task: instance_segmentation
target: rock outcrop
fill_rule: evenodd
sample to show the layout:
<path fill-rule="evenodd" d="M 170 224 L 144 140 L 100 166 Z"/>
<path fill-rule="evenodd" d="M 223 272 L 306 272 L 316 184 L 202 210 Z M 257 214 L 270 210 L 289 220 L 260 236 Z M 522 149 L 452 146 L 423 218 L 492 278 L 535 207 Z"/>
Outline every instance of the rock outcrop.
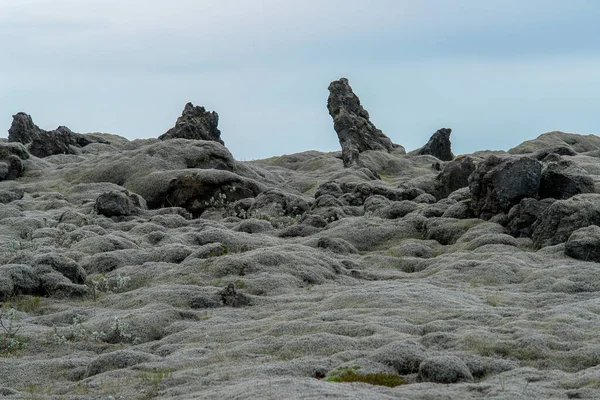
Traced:
<path fill-rule="evenodd" d="M 600 194 L 591 193 L 577 195 L 565 200 L 560 200 L 556 201 L 542 213 L 533 226 L 533 239 L 535 246 L 539 248 L 566 242 L 574 231 L 592 225 L 600 225 Z"/>
<path fill-rule="evenodd" d="M 343 162 L 345 167 L 349 167 L 355 165 L 359 165 L 359 154 L 367 150 L 381 150 L 390 152 L 400 146 L 395 144 L 380 130 L 370 121 L 368 112 L 362 106 L 358 97 L 355 95 L 346 78 L 342 78 L 331 83 L 328 88 L 330 93 L 327 104 L 328 111 L 334 122 L 334 128 L 338 136 L 342 149 Z"/>
<path fill-rule="evenodd" d="M 29 154 L 22 144 L 14 143 L 0 143 L 0 181 L 7 180 L 13 180 L 21 177 L 24 171 L 24 167 L 22 161 L 29 158 Z"/>
<path fill-rule="evenodd" d="M 591 225 L 580 229 L 579 229 L 572 233 L 565 244 L 565 254 L 575 259 L 597 263 L 600 262 L 600 227 L 596 225 Z"/>
<path fill-rule="evenodd" d="M 64 126 L 59 126 L 56 130 L 50 131 L 46 131 L 38 127 L 33 121 L 31 116 L 22 112 L 13 115 L 13 121 L 8 133 L 8 141 L 21 143 L 27 146 L 29 152 L 36 157 L 42 158 L 59 154 L 76 154 L 76 148 L 81 148 L 93 143 L 101 143 L 108 144 L 108 142 L 99 138 L 95 138 L 73 132 L 68 128 Z"/>
<path fill-rule="evenodd" d="M 220 137 L 221 133 L 218 127 L 219 116 L 215 111 L 209 112 L 204 107 L 195 106 L 190 102 L 185 105 L 181 116 L 177 120 L 175 126 L 159 137 L 159 139 L 164 140 L 179 138 L 197 140 L 208 140 L 217 142 L 224 145 L 224 141 Z"/>
<path fill-rule="evenodd" d="M 583 169 L 577 166 L 574 162 L 562 159 L 556 162 L 550 162 L 543 168 L 542 173 L 539 194 L 541 198 L 546 198 L 565 199 L 581 193 L 593 193 L 595 189 L 595 184 L 593 178 Z"/>
<path fill-rule="evenodd" d="M 542 164 L 536 160 L 527 157 L 519 158 L 500 158 L 496 156 L 491 156 L 478 164 L 476 170 L 468 177 L 474 212 L 479 218 L 488 219 L 495 215 L 507 212 L 524 198 L 533 198 L 537 197 L 540 185 Z"/>
<path fill-rule="evenodd" d="M 437 177 L 436 192 L 435 194 L 437 199 L 441 199 L 446 197 L 456 190 L 466 187 L 469 185 L 468 177 L 476 170 L 476 160 L 472 157 L 466 156 L 464 157 L 460 157 L 446 164 L 443 169 Z"/>
<path fill-rule="evenodd" d="M 95 206 L 96 212 L 107 217 L 124 217 L 136 214 L 142 209 L 146 208 L 145 200 L 138 195 L 126 192 L 111 191 L 102 194 L 96 199 Z"/>
<path fill-rule="evenodd" d="M 452 130 L 449 128 L 441 128 L 433 134 L 427 144 L 413 153 L 417 155 L 431 155 L 443 161 L 450 161 L 454 159 L 454 155 L 451 150 L 451 144 L 450 137 Z"/>

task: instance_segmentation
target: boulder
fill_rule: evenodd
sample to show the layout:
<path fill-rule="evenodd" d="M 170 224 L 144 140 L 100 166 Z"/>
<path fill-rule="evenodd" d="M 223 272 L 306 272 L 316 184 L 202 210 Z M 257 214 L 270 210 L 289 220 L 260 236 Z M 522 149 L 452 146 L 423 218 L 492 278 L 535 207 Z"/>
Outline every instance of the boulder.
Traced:
<path fill-rule="evenodd" d="M 476 163 L 474 158 L 467 156 L 462 156 L 454 160 L 447 163 L 438 175 L 436 179 L 436 186 L 435 195 L 438 200 L 446 197 L 455 191 L 469 186 L 468 178 L 476 170 Z"/>
<path fill-rule="evenodd" d="M 555 200 L 553 199 L 547 199 L 539 200 L 532 198 L 524 198 L 521 202 L 510 209 L 507 217 L 506 228 L 509 234 L 515 237 L 531 237 L 533 233 L 533 225 L 540 216 Z"/>
<path fill-rule="evenodd" d="M 537 197 L 540 185 L 542 165 L 539 161 L 527 157 L 517 158 L 502 158 L 492 155 L 477 165 L 476 169 L 468 178 L 471 193 L 473 210 L 478 217 L 488 219 L 497 214 L 506 213 L 523 199 L 528 197 L 533 198 Z"/>
<path fill-rule="evenodd" d="M 420 344 L 413 341 L 408 340 L 401 342 L 393 342 L 380 348 L 373 353 L 371 357 L 373 360 L 385 365 L 389 365 L 400 374 L 410 374 L 418 371 L 419 366 L 426 356 L 426 348 Z"/>
<path fill-rule="evenodd" d="M 570 257 L 580 260 L 594 262 L 600 262 L 600 227 L 595 225 L 591 225 L 580 229 L 579 229 L 572 233 L 565 244 L 565 254 Z"/>
<path fill-rule="evenodd" d="M 24 172 L 24 168 L 22 160 L 25 160 L 29 158 L 29 154 L 24 146 L 19 143 L 0 143 L 0 181 L 7 180 L 13 180 L 22 176 Z"/>
<path fill-rule="evenodd" d="M 345 167 L 356 166 L 360 166 L 359 157 L 359 153 L 369 150 L 380 150 L 389 152 L 402 146 L 396 145 L 380 130 L 370 121 L 368 112 L 362 107 L 359 98 L 355 95 L 346 78 L 342 78 L 331 83 L 328 88 L 330 93 L 327 105 L 328 110 L 334 122 L 334 128 L 338 136 L 342 149 L 342 158 Z"/>
<path fill-rule="evenodd" d="M 578 154 L 570 147 L 564 146 L 555 146 L 557 147 L 544 148 L 533 153 L 531 157 L 536 159 L 542 161 L 548 157 L 549 155 L 553 154 L 561 156 L 574 156 Z"/>
<path fill-rule="evenodd" d="M 107 217 L 120 217 L 129 216 L 138 213 L 139 209 L 145 207 L 145 201 L 135 194 L 131 194 L 127 192 L 110 191 L 102 194 L 96 199 L 95 206 L 96 212 Z"/>
<path fill-rule="evenodd" d="M 219 116 L 215 111 L 209 112 L 204 107 L 198 106 L 194 106 L 191 102 L 186 104 L 181 116 L 177 120 L 175 126 L 159 137 L 159 139 L 164 140 L 179 138 L 186 139 L 216 141 L 224 146 L 224 141 L 220 137 L 221 133 L 218 127 Z"/>
<path fill-rule="evenodd" d="M 573 232 L 581 228 L 587 227 L 591 225 L 600 225 L 600 194 L 580 194 L 564 200 L 557 200 L 542 213 L 533 226 L 533 234 L 532 239 L 537 248 L 540 248 L 566 242 Z"/>
<path fill-rule="evenodd" d="M 544 198 L 565 199 L 581 193 L 594 193 L 595 189 L 594 179 L 583 169 L 577 166 L 574 162 L 566 160 L 562 160 L 555 162 L 550 162 L 543 168 L 542 172 L 539 193 L 539 197 Z"/>
<path fill-rule="evenodd" d="M 130 182 L 130 186 L 147 201 L 148 208 L 180 207 L 184 208 L 196 218 L 200 216 L 207 208 L 224 207 L 237 201 L 251 197 L 255 197 L 267 189 L 264 185 L 251 179 L 245 178 L 231 172 L 221 170 L 188 168 L 190 169 L 154 172 L 135 181 Z"/>
<path fill-rule="evenodd" d="M 258 215 L 271 217 L 284 216 L 296 216 L 301 215 L 309 209 L 309 204 L 304 198 L 276 189 L 270 189 L 261 193 L 257 196 L 249 210 L 249 215 Z"/>
<path fill-rule="evenodd" d="M 238 292 L 236 288 L 234 283 L 229 283 L 220 293 L 221 301 L 223 305 L 231 307 L 241 307 L 246 306 L 251 304 L 250 298 L 243 294 Z"/>
<path fill-rule="evenodd" d="M 441 128 L 433 134 L 427 144 L 413 153 L 416 155 L 431 155 L 443 161 L 450 161 L 454 159 L 454 156 L 451 150 L 450 136 L 452 131 L 450 128 Z"/>
<path fill-rule="evenodd" d="M 9 131 L 8 138 L 9 142 L 18 142 L 28 146 L 28 151 L 35 156 L 41 158 L 59 154 L 76 154 L 75 148 L 81 148 L 93 143 L 99 143 L 110 144 L 102 138 L 88 136 L 72 132 L 70 129 L 64 126 L 59 126 L 56 130 L 50 131 L 45 131 L 34 124 L 31 116 L 22 112 L 13 115 L 13 121 Z"/>

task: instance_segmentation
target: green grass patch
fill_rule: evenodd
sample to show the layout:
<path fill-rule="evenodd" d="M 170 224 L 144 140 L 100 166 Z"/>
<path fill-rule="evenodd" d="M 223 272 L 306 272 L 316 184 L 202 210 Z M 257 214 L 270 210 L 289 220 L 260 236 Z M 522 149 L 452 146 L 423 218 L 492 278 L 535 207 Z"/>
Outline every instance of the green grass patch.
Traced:
<path fill-rule="evenodd" d="M 353 369 L 345 368 L 340 369 L 332 374 L 327 380 L 328 382 L 345 383 L 366 383 L 372 385 L 384 386 L 393 388 L 397 386 L 404 385 L 408 383 L 405 379 L 398 374 L 392 373 L 377 373 L 363 374 L 356 372 L 360 367 L 354 367 Z"/>

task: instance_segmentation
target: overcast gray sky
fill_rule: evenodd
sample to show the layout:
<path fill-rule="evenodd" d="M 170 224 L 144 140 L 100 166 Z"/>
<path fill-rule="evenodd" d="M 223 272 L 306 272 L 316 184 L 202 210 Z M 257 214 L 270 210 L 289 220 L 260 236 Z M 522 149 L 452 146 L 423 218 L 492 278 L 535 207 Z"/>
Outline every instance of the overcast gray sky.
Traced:
<path fill-rule="evenodd" d="M 156 137 L 172 126 L 188 100 L 219 113 L 222 138 L 237 159 L 247 160 L 314 149 L 326 152 L 340 149 L 326 106 L 328 82 L 346 76 L 376 125 L 394 141 L 411 150 L 424 144 L 435 130 L 445 126 L 453 129 L 452 141 L 456 155 L 482 149 L 506 149 L 551 130 L 600 135 L 600 1 L 589 0 L 187 0 L 0 0 L 0 137 L 6 137 L 13 113 L 27 111 L 41 128 L 51 130 L 62 124 L 77 132 L 109 132 L 132 138 Z"/>

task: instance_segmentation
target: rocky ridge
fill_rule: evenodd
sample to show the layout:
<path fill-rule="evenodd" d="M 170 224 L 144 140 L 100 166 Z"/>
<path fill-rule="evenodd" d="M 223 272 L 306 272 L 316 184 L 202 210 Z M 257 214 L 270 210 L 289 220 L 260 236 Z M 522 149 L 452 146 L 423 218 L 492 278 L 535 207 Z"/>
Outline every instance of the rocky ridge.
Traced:
<path fill-rule="evenodd" d="M 0 298 L 4 303 L 0 316 L 0 394 L 9 398 L 141 398 L 214 399 L 296 398 L 393 399 L 456 398 L 466 399 L 597 398 L 600 364 L 600 296 L 600 138 L 552 131 L 507 151 L 488 151 L 454 157 L 450 147 L 450 129 L 439 129 L 427 145 L 408 154 L 373 125 L 345 78 L 331 83 L 328 105 L 343 154 L 311 151 L 250 162 L 237 162 L 221 141 L 217 115 L 189 103 L 173 129 L 159 139 L 130 140 L 114 135 L 80 135 L 64 129 L 43 133 L 24 112 L 16 115 L 7 140 L 0 143 Z M 364 383 L 342 383 L 349 376 L 365 380 L 390 375 L 403 384 L 393 387 Z M 64 151 L 39 154 L 33 140 Z"/>

